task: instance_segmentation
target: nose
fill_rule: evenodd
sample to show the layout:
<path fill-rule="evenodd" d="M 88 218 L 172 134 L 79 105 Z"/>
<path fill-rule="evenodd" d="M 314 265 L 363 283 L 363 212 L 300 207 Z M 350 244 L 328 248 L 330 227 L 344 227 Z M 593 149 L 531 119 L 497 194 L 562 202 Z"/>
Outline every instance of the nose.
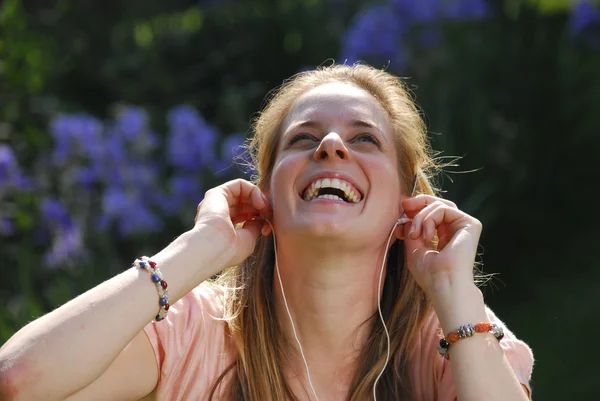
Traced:
<path fill-rule="evenodd" d="M 315 150 L 314 157 L 316 161 L 332 160 L 336 159 L 345 160 L 349 160 L 349 152 L 340 136 L 336 132 L 331 132 L 324 137 L 321 142 L 317 149 Z"/>

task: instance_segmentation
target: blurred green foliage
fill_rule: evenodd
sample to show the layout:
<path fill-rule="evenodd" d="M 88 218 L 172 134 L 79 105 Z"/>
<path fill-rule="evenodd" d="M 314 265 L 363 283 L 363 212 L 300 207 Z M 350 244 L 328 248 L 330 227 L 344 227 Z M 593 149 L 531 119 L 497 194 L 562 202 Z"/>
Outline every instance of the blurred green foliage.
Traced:
<path fill-rule="evenodd" d="M 481 242 L 485 272 L 500 274 L 484 291 L 488 303 L 518 336 L 530 344 L 537 359 L 532 383 L 536 400 L 596 399 L 596 349 L 591 343 L 600 306 L 596 299 L 600 274 L 594 252 L 595 202 L 591 189 L 597 176 L 595 152 L 600 148 L 600 48 L 597 42 L 571 34 L 569 2 L 555 0 L 520 2 L 490 2 L 495 16 L 484 20 L 439 22 L 444 44 L 431 48 L 412 38 L 402 48 L 409 60 L 405 66 L 387 65 L 389 70 L 405 76 L 425 114 L 434 147 L 444 155 L 461 157 L 460 166 L 444 175 L 441 183 L 447 197 L 485 223 Z M 165 112 L 178 104 L 190 104 L 223 133 L 246 132 L 254 113 L 259 110 L 268 91 L 296 72 L 338 59 L 345 32 L 367 5 L 359 1 L 314 0 L 128 1 L 57 0 L 52 2 L 5 0 L 0 11 L 0 143 L 11 144 L 25 172 L 34 169 L 36 161 L 53 146 L 47 125 L 58 112 L 83 112 L 108 120 L 120 105 L 137 105 L 146 110 L 159 135 L 166 135 Z M 21 326 L 127 267 L 136 254 L 155 252 L 190 225 L 181 220 L 170 220 L 160 235 L 141 235 L 117 241 L 108 235 L 85 237 L 93 257 L 69 267 L 48 270 L 41 261 L 49 242 L 36 231 L 40 216 L 38 193 L 14 191 L 7 196 L 7 204 L 15 211 L 16 233 L 0 238 L 0 341 L 4 342 Z M 225 178 L 208 177 L 205 190 Z M 381 68 L 387 60 L 366 59 Z M 191 220 L 196 205 L 190 204 L 188 216 Z"/>

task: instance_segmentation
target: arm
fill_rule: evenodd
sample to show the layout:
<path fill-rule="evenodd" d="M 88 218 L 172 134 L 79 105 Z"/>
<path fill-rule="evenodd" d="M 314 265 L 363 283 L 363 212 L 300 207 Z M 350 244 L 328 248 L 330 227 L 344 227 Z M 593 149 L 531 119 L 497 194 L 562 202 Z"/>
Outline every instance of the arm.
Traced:
<path fill-rule="evenodd" d="M 145 334 L 141 333 L 144 326 L 154 318 L 158 309 L 156 288 L 152 283 L 147 272 L 131 268 L 92 289 L 50 313 L 27 325 L 14 335 L 0 350 L 0 399 L 13 400 L 28 400 L 32 399 L 61 400 L 89 386 L 106 372 L 105 381 L 117 373 L 132 374 L 121 366 L 140 371 L 139 382 L 134 386 L 127 386 L 123 399 L 142 398 L 155 387 L 158 377 L 157 363 L 145 364 L 151 357 L 154 362 L 154 355 Z M 169 285 L 169 292 L 173 303 L 222 267 L 222 257 L 226 252 L 225 243 L 208 228 L 197 227 L 182 235 L 153 258 L 159 265 Z M 114 361 L 134 338 L 136 338 L 119 362 Z M 119 378 L 122 384 L 127 375 Z"/>
<path fill-rule="evenodd" d="M 147 363 L 154 355 L 142 329 L 154 318 L 158 310 L 158 294 L 147 273 L 140 269 L 132 268 L 90 290 L 50 313 L 25 326 L 0 348 L 0 400 L 62 400 L 71 396 L 75 399 L 115 399 L 116 393 L 122 400 L 142 398 L 157 385 L 158 375 L 156 363 Z M 208 191 L 199 206 L 194 228 L 180 236 L 166 248 L 152 258 L 159 266 L 169 286 L 170 303 L 174 303 L 202 282 L 227 266 L 239 264 L 251 254 L 264 223 L 253 218 L 260 216 L 270 219 L 272 211 L 265 196 L 258 187 L 244 180 L 234 180 Z M 128 380 L 137 380 L 136 371 L 143 373 L 135 384 L 128 385 Z"/>
<path fill-rule="evenodd" d="M 454 383 L 458 400 L 463 401 L 480 400 L 484 398 L 488 400 L 514 400 L 525 401 L 529 399 L 527 390 L 522 387 L 500 345 L 494 336 L 489 333 L 477 333 L 471 337 L 455 342 L 450 348 L 450 361 Z M 433 299 L 434 308 L 445 334 L 455 330 L 460 326 L 469 323 L 473 324 L 489 321 L 481 292 L 474 284 L 463 284 L 459 282 L 454 284 L 450 283 L 444 288 L 440 288 L 437 297 Z"/>
<path fill-rule="evenodd" d="M 459 210 L 454 203 L 429 195 L 419 195 L 403 200 L 403 209 L 412 222 L 405 225 L 399 233 L 405 241 L 408 266 L 414 278 L 432 302 L 435 311 L 445 333 L 456 330 L 459 326 L 488 321 L 482 294 L 476 286 L 473 277 L 473 265 L 482 226 L 478 220 Z M 463 401 L 483 400 L 522 401 L 529 399 L 518 380 L 502 349 L 493 335 L 489 333 L 478 333 L 470 338 L 461 340 L 453 344 L 450 349 L 450 363 L 458 400 Z"/>

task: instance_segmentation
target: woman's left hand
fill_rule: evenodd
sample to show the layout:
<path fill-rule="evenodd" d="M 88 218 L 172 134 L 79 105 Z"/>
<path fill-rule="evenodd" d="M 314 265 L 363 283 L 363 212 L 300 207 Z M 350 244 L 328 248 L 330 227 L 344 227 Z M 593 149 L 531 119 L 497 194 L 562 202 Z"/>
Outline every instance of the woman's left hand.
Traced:
<path fill-rule="evenodd" d="M 481 222 L 458 209 L 453 202 L 429 195 L 417 195 L 402 202 L 404 212 L 412 221 L 407 222 L 396 230 L 396 236 L 405 241 L 408 267 L 418 284 L 431 299 L 435 300 L 436 296 L 443 296 L 444 292 L 474 284 L 473 275 L 473 268 L 482 226 Z M 438 240 L 437 248 L 432 245 L 432 241 L 437 233 Z"/>

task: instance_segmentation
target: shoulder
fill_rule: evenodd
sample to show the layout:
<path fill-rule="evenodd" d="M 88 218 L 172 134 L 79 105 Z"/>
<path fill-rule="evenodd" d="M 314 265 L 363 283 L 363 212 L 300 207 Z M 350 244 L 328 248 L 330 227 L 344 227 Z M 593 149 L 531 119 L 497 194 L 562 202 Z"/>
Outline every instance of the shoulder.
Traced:
<path fill-rule="evenodd" d="M 210 283 L 203 283 L 171 306 L 167 317 L 163 321 L 149 323 L 144 329 L 154 350 L 160 374 L 159 383 L 155 391 L 160 399 L 205 399 L 207 392 L 218 376 L 233 360 L 235 353 L 226 334 L 226 323 L 223 319 L 223 291 Z"/>

